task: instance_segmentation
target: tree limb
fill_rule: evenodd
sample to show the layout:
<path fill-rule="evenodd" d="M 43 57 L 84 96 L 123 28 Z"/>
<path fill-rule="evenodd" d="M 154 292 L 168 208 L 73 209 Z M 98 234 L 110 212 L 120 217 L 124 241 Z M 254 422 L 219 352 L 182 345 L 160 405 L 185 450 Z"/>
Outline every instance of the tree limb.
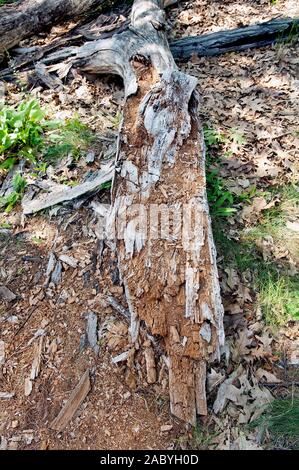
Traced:
<path fill-rule="evenodd" d="M 0 62 L 6 51 L 18 44 L 21 40 L 39 32 L 59 22 L 63 19 L 74 19 L 81 15 L 90 9 L 95 9 L 106 6 L 112 6 L 117 0 L 24 0 L 16 4 L 4 6 L 0 8 Z"/>
<path fill-rule="evenodd" d="M 194 53 L 200 56 L 213 56 L 235 51 L 241 51 L 249 48 L 260 47 L 272 44 L 278 41 L 292 41 L 298 35 L 299 25 L 299 19 L 295 18 L 289 18 L 285 19 L 277 19 L 254 25 L 231 30 L 221 31 L 200 36 L 191 36 L 170 42 L 170 48 L 173 55 L 176 60 L 189 60 Z"/>

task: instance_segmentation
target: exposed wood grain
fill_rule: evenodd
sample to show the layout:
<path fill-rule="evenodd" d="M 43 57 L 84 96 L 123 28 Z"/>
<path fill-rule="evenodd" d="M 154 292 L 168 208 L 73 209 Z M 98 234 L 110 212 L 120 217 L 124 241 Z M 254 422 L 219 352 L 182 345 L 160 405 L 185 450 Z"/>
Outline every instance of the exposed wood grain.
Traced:
<path fill-rule="evenodd" d="M 156 0 L 135 0 L 132 10 L 130 29 L 112 38 L 87 44 L 77 53 L 76 65 L 87 71 L 95 73 L 115 73 L 123 77 L 127 99 L 119 141 L 115 175 L 112 193 L 113 205 L 108 218 L 107 233 L 111 246 L 118 252 L 119 269 L 124 286 L 131 317 L 130 333 L 133 345 L 139 341 L 140 321 L 144 321 L 151 334 L 161 336 L 168 356 L 170 400 L 172 414 L 195 425 L 197 413 L 207 414 L 205 390 L 206 383 L 206 363 L 220 358 L 220 346 L 224 343 L 223 314 L 216 263 L 216 254 L 212 234 L 205 185 L 205 155 L 201 125 L 198 119 L 198 98 L 195 89 L 197 82 L 195 78 L 179 71 L 169 48 L 165 33 L 165 14 L 162 8 L 163 2 Z M 150 350 L 146 348 L 145 352 L 148 379 L 151 383 L 156 379 Z M 162 217 L 171 217 L 161 231 L 151 218 L 156 208 Z M 176 215 L 182 216 L 184 224 L 180 234 L 180 227 L 175 225 Z M 144 57 L 145 63 L 138 61 L 140 56 Z"/>
<path fill-rule="evenodd" d="M 83 402 L 88 394 L 91 388 L 90 379 L 90 372 L 88 368 L 74 390 L 66 403 L 62 408 L 58 416 L 54 419 L 50 425 L 50 428 L 59 432 L 63 431 L 68 424 L 71 420 L 76 412 Z"/>

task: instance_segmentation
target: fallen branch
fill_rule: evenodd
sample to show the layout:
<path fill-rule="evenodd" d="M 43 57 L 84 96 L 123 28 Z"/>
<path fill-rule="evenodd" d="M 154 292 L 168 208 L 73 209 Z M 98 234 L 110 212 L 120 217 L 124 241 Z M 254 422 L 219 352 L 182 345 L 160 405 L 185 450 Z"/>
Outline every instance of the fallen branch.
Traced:
<path fill-rule="evenodd" d="M 100 7 L 111 6 L 116 2 L 112 0 L 26 0 L 11 5 L 7 5 L 0 8 L 0 62 L 4 56 L 5 52 L 17 44 L 23 39 L 44 30 L 48 27 L 58 23 L 65 19 L 75 19 L 86 12 L 91 9 L 94 11 Z"/>
<path fill-rule="evenodd" d="M 89 195 L 89 196 L 93 195 L 101 189 L 101 185 L 112 180 L 114 173 L 114 166 L 113 162 L 109 162 L 102 167 L 96 174 L 94 178 L 90 180 L 73 187 L 67 187 L 64 185 L 60 185 L 62 186 L 61 190 L 57 190 L 57 185 L 55 186 L 55 190 L 50 193 L 44 193 L 31 201 L 23 197 L 22 206 L 24 215 L 27 215 L 35 213 L 55 205 L 74 200 L 80 197 Z"/>
<path fill-rule="evenodd" d="M 259 24 L 253 25 L 231 30 L 221 31 L 215 33 L 207 34 L 200 36 L 191 36 L 170 42 L 170 48 L 173 55 L 176 60 L 189 60 L 193 54 L 200 56 L 213 56 L 223 54 L 229 52 L 233 52 L 245 50 L 251 48 L 266 46 L 276 42 L 291 41 L 298 35 L 299 18 L 287 18 L 285 19 L 276 19 Z"/>
<path fill-rule="evenodd" d="M 206 34 L 201 36 L 193 36 L 171 41 L 169 47 L 175 59 L 179 61 L 189 60 L 193 55 L 202 56 L 215 56 L 230 52 L 235 52 L 253 48 L 267 46 L 275 43 L 293 40 L 296 36 L 299 24 L 299 18 L 288 18 L 284 19 L 276 19 L 255 25 L 229 30 Z M 96 43 L 98 40 L 87 42 L 82 46 L 72 46 L 59 49 L 61 47 L 67 43 L 72 44 L 83 36 L 77 33 L 76 35 L 57 39 L 52 44 L 39 48 L 17 57 L 13 61 L 13 66 L 0 71 L 0 78 L 11 78 L 14 72 L 23 68 L 29 70 L 34 68 L 32 64 L 39 61 L 43 64 L 58 64 L 57 68 L 63 69 L 63 64 L 59 67 L 59 62 L 69 59 L 70 63 L 62 77 L 66 75 L 77 58 L 80 54 L 80 49 L 83 47 L 86 53 L 88 47 L 92 49 L 91 44 Z M 50 53 L 54 48 L 59 50 L 53 53 Z"/>

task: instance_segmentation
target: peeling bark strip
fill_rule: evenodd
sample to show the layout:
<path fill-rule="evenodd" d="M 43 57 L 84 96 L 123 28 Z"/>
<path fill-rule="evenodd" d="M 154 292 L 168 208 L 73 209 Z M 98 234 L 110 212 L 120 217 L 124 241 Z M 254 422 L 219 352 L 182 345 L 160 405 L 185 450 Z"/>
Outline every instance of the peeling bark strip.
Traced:
<path fill-rule="evenodd" d="M 202 132 L 197 116 L 196 79 L 179 71 L 170 52 L 164 31 L 165 21 L 162 0 L 135 0 L 132 10 L 130 29 L 108 40 L 95 41 L 80 49 L 81 67 L 94 73 L 111 72 L 123 76 L 127 99 L 119 142 L 117 169 L 113 187 L 113 205 L 108 222 L 107 232 L 110 239 L 115 239 L 119 262 L 119 267 L 125 289 L 131 316 L 131 330 L 132 342 L 138 341 L 139 321 L 144 320 L 152 334 L 164 337 L 166 349 L 169 357 L 169 379 L 171 410 L 174 415 L 194 425 L 196 421 L 196 413 L 207 414 L 205 393 L 206 362 L 219 358 L 220 348 L 224 341 L 223 324 L 223 309 L 221 301 L 216 263 L 216 255 L 212 235 L 205 187 L 204 150 Z M 161 222 L 161 227 L 165 233 L 158 234 L 151 219 L 156 210 L 166 217 L 172 213 L 168 222 L 169 234 Z M 147 349 L 147 366 L 151 382 L 155 379 L 150 354 Z M 147 61 L 144 65 L 139 59 L 140 55 Z"/>

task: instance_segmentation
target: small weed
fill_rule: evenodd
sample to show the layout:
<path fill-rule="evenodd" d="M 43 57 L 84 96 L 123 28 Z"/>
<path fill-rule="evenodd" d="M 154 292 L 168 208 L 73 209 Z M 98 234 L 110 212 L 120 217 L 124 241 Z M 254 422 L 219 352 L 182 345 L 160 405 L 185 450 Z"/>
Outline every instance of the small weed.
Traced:
<path fill-rule="evenodd" d="M 258 301 L 267 324 L 274 326 L 285 324 L 290 319 L 299 320 L 299 275 L 290 277 L 286 269 L 278 268 L 275 263 L 264 260 L 259 252 L 253 240 L 244 239 L 238 242 L 231 239 L 226 236 L 223 231 L 223 224 L 217 221 L 213 220 L 213 232 L 215 241 L 219 255 L 223 256 L 224 265 L 236 267 L 242 273 L 250 271 L 252 279 L 252 287 L 258 294 Z"/>
<path fill-rule="evenodd" d="M 246 139 L 243 133 L 241 132 L 236 128 L 232 128 L 229 132 L 229 138 L 228 140 L 240 146 L 242 146 L 246 144 Z"/>
<path fill-rule="evenodd" d="M 21 173 L 18 173 L 14 176 L 12 184 L 13 186 L 13 190 L 8 196 L 2 197 L 0 199 L 0 210 L 1 208 L 5 210 L 5 212 L 9 213 L 13 208 L 22 198 L 25 188 L 27 184 L 26 180 L 19 174 Z"/>
<path fill-rule="evenodd" d="M 287 226 L 287 221 L 297 220 L 299 216 L 299 189 L 294 185 L 289 185 L 282 188 L 274 188 L 270 194 L 272 198 L 277 198 L 277 204 L 271 208 L 262 213 L 260 223 L 246 232 L 245 238 L 250 242 L 256 243 L 266 237 L 272 236 L 273 241 L 273 245 L 282 247 L 290 253 L 293 258 L 298 260 L 299 248 L 299 242 L 298 233 L 289 229 Z"/>
<path fill-rule="evenodd" d="M 259 289 L 259 300 L 266 323 L 273 326 L 285 324 L 289 319 L 299 320 L 299 276 L 292 278 L 279 272 L 278 270 L 270 269 L 259 271 L 256 284 Z"/>
<path fill-rule="evenodd" d="M 16 276 L 20 276 L 27 271 L 25 269 L 24 267 L 19 267 L 16 272 Z"/>
<path fill-rule="evenodd" d="M 46 174 L 47 168 L 48 166 L 46 162 L 39 162 L 34 166 L 33 170 L 38 174 L 40 173 L 42 174 Z M 34 173 L 31 175 L 36 176 L 36 174 Z"/>
<path fill-rule="evenodd" d="M 191 436 L 187 435 L 179 437 L 177 441 L 178 448 L 197 450 L 208 450 L 211 446 L 215 437 L 215 432 L 210 432 L 206 429 L 203 429 L 197 424 L 193 429 Z"/>
<path fill-rule="evenodd" d="M 252 185 L 241 193 L 242 194 L 238 195 L 238 200 L 241 202 L 249 202 L 253 197 L 258 196 L 258 192 L 256 186 L 254 185 Z"/>
<path fill-rule="evenodd" d="M 236 212 L 235 208 L 231 207 L 234 202 L 234 198 L 231 192 L 226 189 L 223 181 L 218 175 L 218 171 L 216 169 L 208 170 L 206 175 L 207 185 L 207 190 L 208 200 L 211 210 L 211 217 L 226 217 L 231 215 Z"/>
<path fill-rule="evenodd" d="M 8 230 L 12 229 L 12 224 L 11 224 L 7 222 L 3 222 L 1 223 L 0 224 L 0 229 L 8 229 Z"/>
<path fill-rule="evenodd" d="M 114 117 L 110 118 L 111 123 L 113 128 L 117 130 L 119 129 L 122 119 L 122 113 L 118 111 Z"/>
<path fill-rule="evenodd" d="M 14 3 L 18 0 L 0 0 L 0 7 L 6 4 L 9 4 Z"/>
<path fill-rule="evenodd" d="M 227 142 L 227 139 L 224 134 L 218 131 L 217 131 L 213 128 L 212 127 L 204 126 L 203 130 L 204 132 L 204 137 L 205 143 L 208 149 L 212 146 Z"/>
<path fill-rule="evenodd" d="M 206 170 L 207 191 L 208 201 L 210 206 L 211 216 L 215 218 L 218 217 L 227 217 L 236 212 L 236 209 L 232 207 L 234 203 L 234 197 L 230 191 L 226 188 L 225 183 L 219 175 L 219 170 L 213 165 L 216 163 L 220 164 L 219 154 L 215 156 L 211 154 L 211 148 L 227 141 L 227 138 L 222 134 L 212 128 L 204 127 L 204 135 L 207 152 L 206 151 L 207 172 Z"/>
<path fill-rule="evenodd" d="M 32 236 L 31 239 L 31 241 L 35 244 L 39 245 L 44 243 L 44 240 L 38 237 L 34 236 Z"/>
<path fill-rule="evenodd" d="M 281 34 L 277 39 L 276 44 L 276 48 L 278 55 L 278 57 L 281 57 L 285 51 L 285 46 L 292 46 L 298 41 L 299 35 L 299 28 L 298 21 L 294 20 L 292 23 L 290 28 L 288 32 L 284 31 Z"/>
<path fill-rule="evenodd" d="M 55 164 L 60 159 L 70 155 L 75 159 L 79 159 L 83 152 L 85 152 L 95 139 L 94 135 L 89 128 L 76 117 L 66 121 L 65 125 L 61 126 L 57 131 L 49 136 L 50 144 L 46 151 L 44 153 L 44 158 L 46 161 Z"/>
<path fill-rule="evenodd" d="M 100 188 L 101 190 L 110 189 L 112 184 L 113 183 L 109 181 L 105 183 L 102 183 L 100 186 Z"/>

